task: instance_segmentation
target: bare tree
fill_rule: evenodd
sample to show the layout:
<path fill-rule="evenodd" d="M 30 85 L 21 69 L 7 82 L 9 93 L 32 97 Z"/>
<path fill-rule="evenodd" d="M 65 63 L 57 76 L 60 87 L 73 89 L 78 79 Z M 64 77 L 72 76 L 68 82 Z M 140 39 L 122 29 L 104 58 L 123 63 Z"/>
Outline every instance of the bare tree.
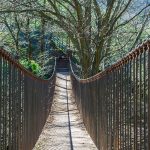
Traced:
<path fill-rule="evenodd" d="M 135 46 L 143 31 L 147 22 L 149 21 L 149 13 L 148 9 L 150 5 L 149 1 L 145 2 L 144 0 L 140 0 L 142 4 L 138 9 L 134 9 L 138 7 L 135 5 L 137 0 L 75 0 L 46 0 L 43 5 L 43 1 L 28 1 L 24 0 L 24 1 L 18 3 L 18 7 L 15 9 L 1 10 L 0 13 L 11 12 L 15 11 L 19 13 L 22 12 L 35 12 L 47 20 L 52 21 L 61 28 L 68 36 L 76 49 L 76 54 L 78 57 L 81 65 L 82 75 L 83 78 L 86 78 L 100 71 L 101 64 L 104 60 L 109 54 L 112 49 L 111 49 L 114 44 L 114 38 L 117 39 L 118 33 L 123 33 L 129 31 L 124 29 L 131 25 L 134 26 L 133 23 L 137 17 L 141 15 L 145 18 L 143 22 L 140 21 L 141 27 L 139 24 L 135 27 L 139 27 L 138 28 L 135 33 L 134 33 L 128 37 L 133 39 L 132 45 L 131 47 Z M 126 47 L 121 44 L 116 43 L 116 45 L 120 45 L 119 50 L 122 47 Z M 124 44 L 126 45 L 129 43 L 125 40 Z M 145 14 L 145 10 L 147 10 Z"/>

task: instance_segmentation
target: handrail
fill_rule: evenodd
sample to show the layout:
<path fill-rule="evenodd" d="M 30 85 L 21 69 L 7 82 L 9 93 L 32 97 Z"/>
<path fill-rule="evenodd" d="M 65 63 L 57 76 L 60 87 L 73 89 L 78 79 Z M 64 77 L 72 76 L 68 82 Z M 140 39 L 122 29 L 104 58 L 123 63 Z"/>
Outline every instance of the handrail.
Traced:
<path fill-rule="evenodd" d="M 25 68 L 13 58 L 10 54 L 10 53 L 5 50 L 1 48 L 0 49 L 0 56 L 4 57 L 4 58 L 13 64 L 19 69 L 22 71 L 23 71 L 23 73 L 29 76 L 33 79 L 40 81 L 45 82 L 49 81 L 54 75 L 56 70 L 56 59 L 55 57 L 55 62 L 53 72 L 50 78 L 48 79 L 43 79 L 35 75 L 31 72 L 29 71 Z"/>
<path fill-rule="evenodd" d="M 99 150 L 150 150 L 150 40 L 149 40 L 131 52 L 124 58 L 104 71 L 94 76 L 87 79 L 80 79 L 74 74 L 72 66 L 71 67 L 72 74 L 71 75 L 72 88 L 76 103 L 81 114 L 86 128 Z"/>
<path fill-rule="evenodd" d="M 0 150 L 32 150 L 42 130 L 48 116 L 50 112 L 54 94 L 55 84 L 56 62 L 56 58 L 52 76 L 47 80 L 42 79 L 36 76 L 27 70 L 21 65 L 11 57 L 9 53 L 2 49 L 0 49 L 0 140 Z"/>
<path fill-rule="evenodd" d="M 128 56 L 126 56 L 114 64 L 110 67 L 106 69 L 106 70 L 96 74 L 96 75 L 93 76 L 88 78 L 84 79 L 79 78 L 74 72 L 71 64 L 71 60 L 69 57 L 71 71 L 78 81 L 83 82 L 88 82 L 96 80 L 100 78 L 110 72 L 114 71 L 114 70 L 119 68 L 123 66 L 121 65 L 123 65 L 134 59 L 139 56 L 139 55 L 145 51 L 149 50 L 146 48 L 149 47 L 150 43 L 150 40 L 147 40 L 147 41 L 141 44 L 141 45 L 134 49 L 130 52 L 126 55 Z"/>

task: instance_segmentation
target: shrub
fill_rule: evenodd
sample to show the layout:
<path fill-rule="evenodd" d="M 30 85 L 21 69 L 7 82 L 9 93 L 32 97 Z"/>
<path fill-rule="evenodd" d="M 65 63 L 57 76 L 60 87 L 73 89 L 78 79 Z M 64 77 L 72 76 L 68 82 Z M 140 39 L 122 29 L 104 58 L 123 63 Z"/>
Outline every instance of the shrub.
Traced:
<path fill-rule="evenodd" d="M 24 60 L 20 60 L 20 64 L 22 64 L 26 69 L 30 71 L 34 74 L 38 76 L 42 75 L 41 74 L 41 70 L 42 70 L 39 64 L 33 60 L 29 60 L 23 59 Z"/>

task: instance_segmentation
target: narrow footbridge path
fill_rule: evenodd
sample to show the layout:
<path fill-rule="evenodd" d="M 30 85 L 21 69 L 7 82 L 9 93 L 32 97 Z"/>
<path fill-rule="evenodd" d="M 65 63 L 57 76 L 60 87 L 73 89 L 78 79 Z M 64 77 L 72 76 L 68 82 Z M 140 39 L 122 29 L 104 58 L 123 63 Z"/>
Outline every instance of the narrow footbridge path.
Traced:
<path fill-rule="evenodd" d="M 77 64 L 69 56 L 61 57 L 55 61 L 53 72 L 50 78 L 46 80 L 40 78 L 34 75 L 21 66 L 10 54 L 3 49 L 0 48 L 0 150 L 97 150 L 150 150 L 150 40 L 148 40 L 135 49 L 122 59 L 108 68 L 106 70 L 86 79 L 80 79 L 81 67 Z"/>
<path fill-rule="evenodd" d="M 41 135 L 34 149 L 35 150 L 95 150 L 97 149 L 86 130 L 74 100 L 71 89 L 71 84 L 70 77 L 69 73 L 65 72 L 60 72 L 56 74 L 56 80 L 55 93 L 51 112 L 48 118 Z"/>

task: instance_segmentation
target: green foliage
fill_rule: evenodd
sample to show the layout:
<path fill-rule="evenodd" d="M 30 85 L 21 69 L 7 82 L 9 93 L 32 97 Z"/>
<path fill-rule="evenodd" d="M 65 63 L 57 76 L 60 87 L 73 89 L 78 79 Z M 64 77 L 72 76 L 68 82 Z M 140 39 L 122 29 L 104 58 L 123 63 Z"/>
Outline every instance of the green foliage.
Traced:
<path fill-rule="evenodd" d="M 26 69 L 30 71 L 34 74 L 38 76 L 40 76 L 42 68 L 41 70 L 41 68 L 39 64 L 33 60 L 29 60 L 23 59 L 24 60 L 20 60 L 20 64 L 22 64 Z"/>

